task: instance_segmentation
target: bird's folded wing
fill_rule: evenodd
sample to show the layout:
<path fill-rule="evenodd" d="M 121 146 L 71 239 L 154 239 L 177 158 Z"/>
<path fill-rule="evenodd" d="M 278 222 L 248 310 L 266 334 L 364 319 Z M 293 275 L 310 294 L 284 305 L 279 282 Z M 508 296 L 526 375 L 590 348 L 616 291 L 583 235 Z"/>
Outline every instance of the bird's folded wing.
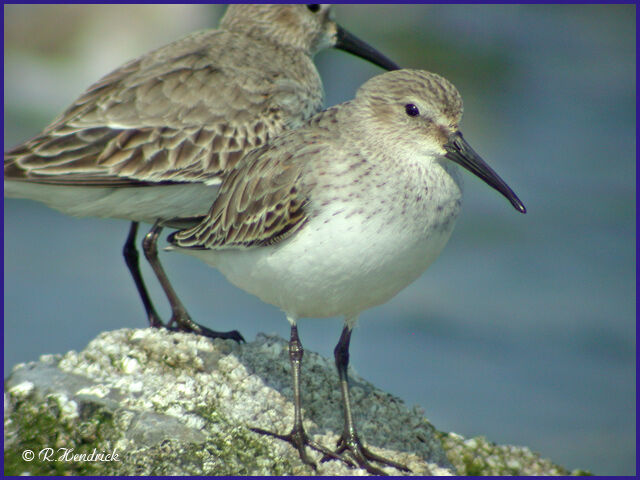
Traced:
<path fill-rule="evenodd" d="M 286 239 L 304 225 L 308 217 L 305 207 L 308 201 L 308 187 L 303 184 L 302 177 L 304 164 L 294 153 L 285 149 L 266 146 L 252 152 L 240 162 L 238 166 L 232 170 L 221 185 L 219 194 L 205 220 L 195 227 L 172 234 L 168 239 L 171 243 L 182 248 L 211 249 L 236 248 L 271 245 Z"/>
<path fill-rule="evenodd" d="M 266 74 L 247 75 L 247 66 L 240 75 L 233 67 L 217 64 L 217 51 L 194 41 L 183 46 L 168 59 L 164 48 L 132 61 L 106 76 L 88 89 L 80 98 L 37 137 L 5 153 L 5 179 L 33 181 L 46 183 L 118 186 L 146 182 L 206 182 L 216 178 L 221 171 L 237 162 L 247 151 L 266 142 L 267 138 L 285 129 L 283 115 L 273 106 L 272 97 L 281 87 L 270 80 Z"/>

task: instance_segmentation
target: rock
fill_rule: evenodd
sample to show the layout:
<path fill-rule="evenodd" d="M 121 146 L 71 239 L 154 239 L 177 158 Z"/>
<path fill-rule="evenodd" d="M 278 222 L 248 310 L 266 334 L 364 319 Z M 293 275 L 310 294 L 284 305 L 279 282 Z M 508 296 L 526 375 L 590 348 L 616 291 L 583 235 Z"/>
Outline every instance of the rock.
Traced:
<path fill-rule="evenodd" d="M 476 476 L 480 475 L 487 476 L 508 476 L 513 475 L 517 476 L 578 475 L 591 475 L 591 473 L 583 470 L 574 470 L 570 472 L 566 469 L 554 464 L 550 460 L 542 458 L 537 454 L 525 447 L 506 445 L 497 445 L 487 440 L 483 437 L 475 437 L 471 439 L 466 439 L 455 433 L 441 433 L 440 437 L 449 458 L 460 475 Z"/>
<path fill-rule="evenodd" d="M 294 418 L 287 342 L 275 336 L 259 335 L 254 342 L 241 345 L 229 340 L 212 340 L 192 335 L 153 329 L 121 330 L 101 333 L 83 352 L 44 356 L 37 362 L 17 365 L 5 383 L 5 474 L 12 475 L 285 475 L 342 475 L 367 474 L 363 469 L 350 469 L 339 461 L 320 462 L 321 454 L 308 450 L 318 466 L 317 472 L 300 462 L 297 451 L 281 440 L 251 432 L 250 426 L 288 434 Z M 492 448 L 466 445 L 463 437 L 437 432 L 418 408 L 408 409 L 401 400 L 379 390 L 350 371 L 352 400 L 361 437 L 373 451 L 408 466 L 415 475 L 455 475 L 454 463 L 461 473 L 495 472 L 519 474 L 568 473 L 526 450 L 501 450 L 499 455 Z M 343 427 L 341 403 L 334 363 L 312 352 L 305 352 L 302 367 L 302 385 L 305 428 L 317 443 L 333 448 Z M 384 469 L 391 474 L 402 474 L 393 468 Z M 450 461 L 443 445 L 452 452 Z"/>

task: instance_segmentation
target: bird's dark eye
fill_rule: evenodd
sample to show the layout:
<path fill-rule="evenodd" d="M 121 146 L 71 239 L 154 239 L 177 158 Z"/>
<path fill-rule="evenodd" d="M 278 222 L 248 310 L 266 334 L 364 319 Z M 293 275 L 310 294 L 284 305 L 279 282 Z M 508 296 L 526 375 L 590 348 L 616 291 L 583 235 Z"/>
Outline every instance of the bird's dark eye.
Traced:
<path fill-rule="evenodd" d="M 320 4 L 308 4 L 307 7 L 311 12 L 315 13 L 319 11 L 320 9 Z"/>
<path fill-rule="evenodd" d="M 420 114 L 419 110 L 417 106 L 413 104 L 409 104 L 405 105 L 406 114 L 412 117 L 417 116 Z"/>

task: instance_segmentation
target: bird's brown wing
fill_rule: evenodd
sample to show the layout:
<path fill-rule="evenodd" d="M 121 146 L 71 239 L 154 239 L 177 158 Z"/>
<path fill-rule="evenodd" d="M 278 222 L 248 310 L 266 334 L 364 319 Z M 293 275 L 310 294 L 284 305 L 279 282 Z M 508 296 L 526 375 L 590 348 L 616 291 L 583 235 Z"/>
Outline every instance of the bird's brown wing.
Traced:
<path fill-rule="evenodd" d="M 233 248 L 245 248 L 255 246 L 272 245 L 287 238 L 303 226 L 308 218 L 307 205 L 309 198 L 308 194 L 310 187 L 302 178 L 305 166 L 303 150 L 295 151 L 295 145 L 286 141 L 290 134 L 285 134 L 273 145 L 268 145 L 253 151 L 246 157 L 230 172 L 221 185 L 219 194 L 206 218 L 195 227 L 172 234 L 168 239 L 171 243 L 182 248 L 210 249 Z"/>
<path fill-rule="evenodd" d="M 5 179 L 23 180 L 47 183 L 117 186 L 153 182 L 199 182 L 209 180 L 236 162 L 247 152 L 286 128 L 284 115 L 274 104 L 273 98 L 282 88 L 270 74 L 243 64 L 241 73 L 224 58 L 218 58 L 228 32 L 209 31 L 195 34 L 128 63 L 106 76 L 88 89 L 80 98 L 37 137 L 5 153 Z"/>

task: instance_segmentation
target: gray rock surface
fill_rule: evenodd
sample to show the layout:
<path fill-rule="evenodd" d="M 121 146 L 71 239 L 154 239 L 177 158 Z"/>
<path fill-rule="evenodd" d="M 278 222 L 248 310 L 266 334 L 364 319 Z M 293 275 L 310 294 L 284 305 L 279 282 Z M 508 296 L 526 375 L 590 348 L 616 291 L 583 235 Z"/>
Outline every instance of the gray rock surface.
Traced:
<path fill-rule="evenodd" d="M 39 361 L 17 365 L 5 383 L 5 474 L 230 475 L 307 475 L 315 472 L 300 461 L 297 452 L 283 441 L 251 432 L 250 426 L 288 434 L 294 418 L 287 342 L 277 337 L 260 335 L 255 341 L 241 346 L 232 341 L 211 340 L 193 335 L 150 329 L 132 330 L 124 329 L 101 334 L 81 352 L 44 356 Z M 512 474 L 567 474 L 565 470 L 521 447 L 497 447 L 483 439 L 466 440 L 457 435 L 437 432 L 418 408 L 408 409 L 401 400 L 381 391 L 350 371 L 352 400 L 361 437 L 373 451 L 408 466 L 415 475 L 439 475 L 493 473 Z M 342 429 L 342 410 L 333 361 L 312 352 L 305 352 L 302 369 L 302 385 L 305 427 L 316 442 L 333 448 Z M 318 475 L 365 475 L 362 469 L 350 469 L 340 461 L 319 462 L 321 455 L 309 450 L 318 465 Z M 393 468 L 384 469 L 391 474 L 401 474 Z"/>

